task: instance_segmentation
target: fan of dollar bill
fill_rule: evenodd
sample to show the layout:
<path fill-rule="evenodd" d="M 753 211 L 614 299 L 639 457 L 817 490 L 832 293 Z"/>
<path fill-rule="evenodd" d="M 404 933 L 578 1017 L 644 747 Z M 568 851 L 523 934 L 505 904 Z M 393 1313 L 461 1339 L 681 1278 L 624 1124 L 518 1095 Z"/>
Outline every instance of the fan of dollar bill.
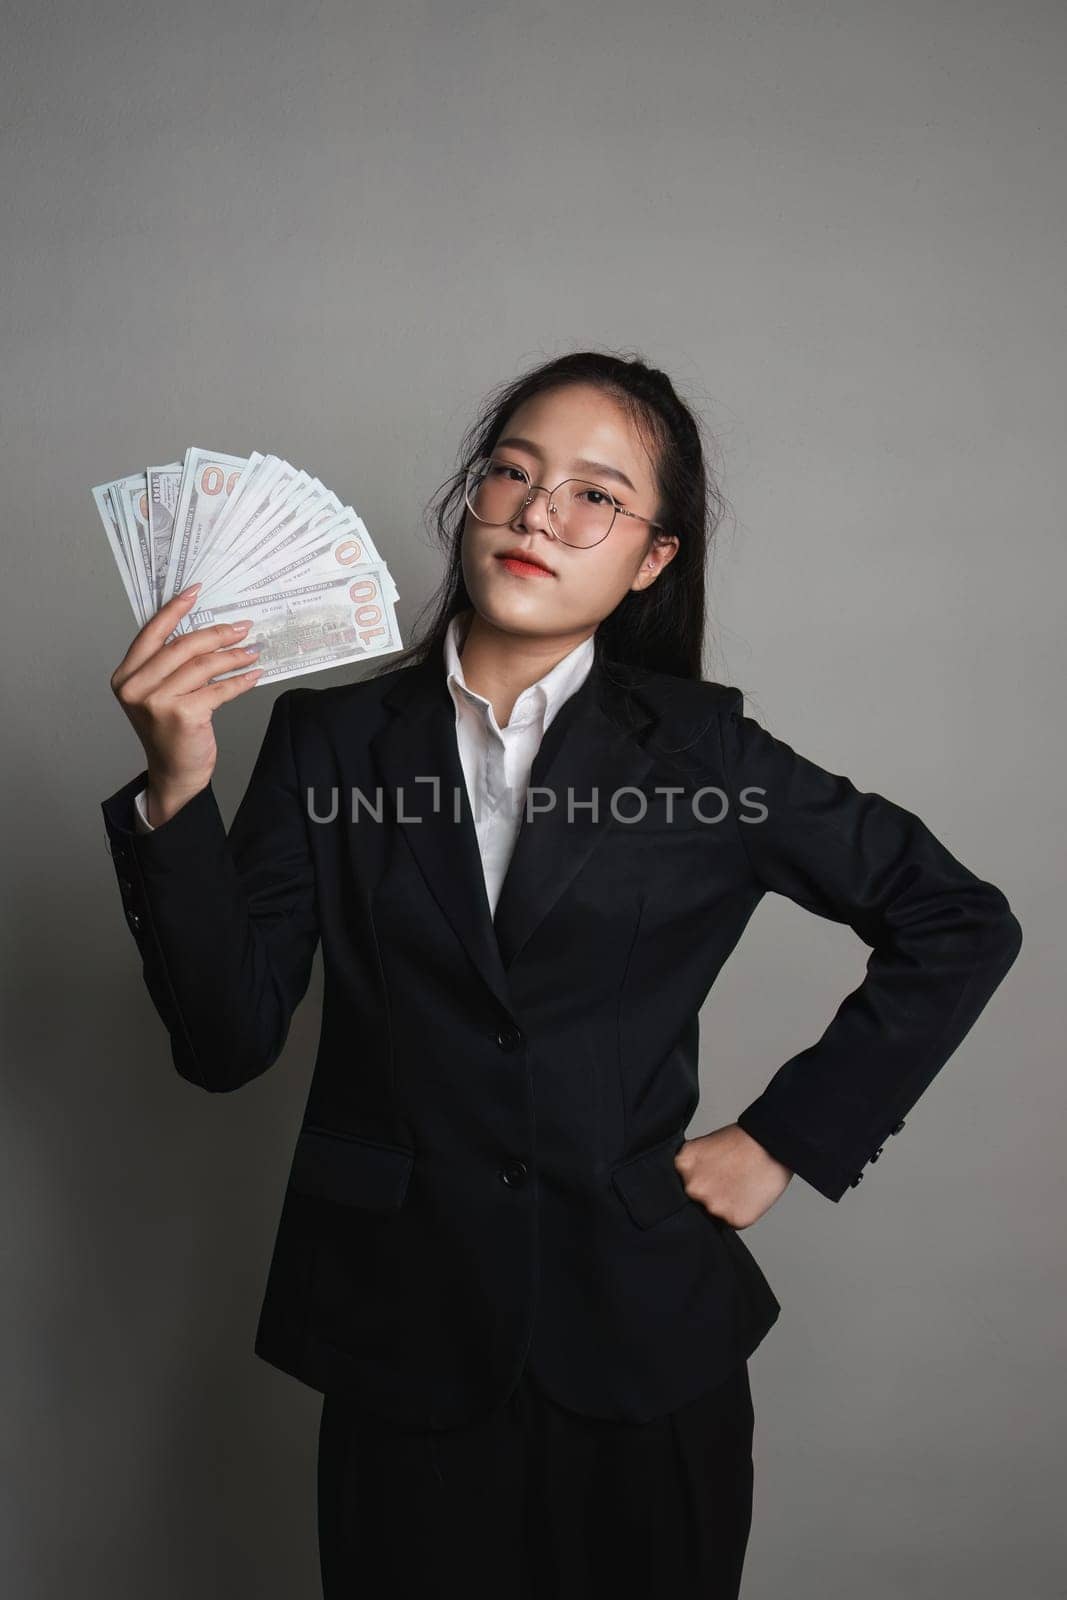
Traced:
<path fill-rule="evenodd" d="M 199 581 L 200 592 L 169 638 L 212 623 L 254 619 L 243 643 L 257 645 L 258 685 L 392 652 L 403 648 L 395 612 L 398 591 L 361 518 L 318 480 L 275 455 L 252 454 L 246 459 L 190 446 L 182 459 L 94 487 L 92 493 L 131 606 L 140 627 L 174 595 Z M 218 673 L 214 683 L 234 674 Z"/>

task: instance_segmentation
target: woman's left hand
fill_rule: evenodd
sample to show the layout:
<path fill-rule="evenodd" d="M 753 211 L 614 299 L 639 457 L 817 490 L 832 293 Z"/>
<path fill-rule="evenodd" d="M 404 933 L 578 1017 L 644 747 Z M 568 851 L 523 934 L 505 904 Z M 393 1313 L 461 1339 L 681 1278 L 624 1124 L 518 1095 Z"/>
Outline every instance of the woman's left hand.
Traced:
<path fill-rule="evenodd" d="M 760 1218 L 777 1200 L 793 1176 L 792 1170 L 778 1161 L 757 1141 L 735 1122 L 701 1136 L 685 1140 L 675 1155 L 675 1165 L 683 1180 L 687 1194 L 702 1203 L 708 1211 L 736 1230 L 746 1228 Z"/>

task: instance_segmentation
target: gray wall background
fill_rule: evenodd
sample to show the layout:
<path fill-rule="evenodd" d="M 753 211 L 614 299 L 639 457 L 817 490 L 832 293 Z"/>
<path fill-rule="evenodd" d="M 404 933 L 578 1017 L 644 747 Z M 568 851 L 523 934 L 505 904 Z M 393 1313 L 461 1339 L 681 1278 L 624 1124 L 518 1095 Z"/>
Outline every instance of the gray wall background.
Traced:
<path fill-rule="evenodd" d="M 529 362 L 581 345 L 637 350 L 672 374 L 714 431 L 731 510 L 715 558 L 707 673 L 742 686 L 765 723 L 809 756 L 917 810 L 963 861 L 1004 888 L 1024 926 L 1025 950 L 989 1009 L 856 1190 L 835 1206 L 797 1180 L 747 1236 L 785 1308 L 755 1359 L 756 1503 L 745 1596 L 1046 1600 L 1061 1593 L 1063 1308 L 1062 825 L 1065 16 L 1054 4 L 865 3 L 463 4 L 33 4 L 5 7 L 0 163 L 6 216 L 3 282 L 5 873 L 3 1568 L 10 1597 L 317 1596 L 314 1463 L 320 1397 L 254 1359 L 252 1334 L 318 1028 L 318 972 L 280 1064 L 237 1096 L 208 1098 L 178 1078 L 144 988 L 105 846 L 99 802 L 141 766 L 141 751 L 107 684 L 135 629 L 88 492 L 93 484 L 198 445 L 279 451 L 354 503 L 390 559 L 407 628 L 440 570 L 419 518 L 483 392 Z M 705 1095 L 692 1133 L 730 1121 L 786 1057 L 819 1035 L 867 956 L 854 935 L 769 896 L 703 1011 Z M 255 693 L 220 712 L 218 794 L 233 815 L 273 698 Z"/>

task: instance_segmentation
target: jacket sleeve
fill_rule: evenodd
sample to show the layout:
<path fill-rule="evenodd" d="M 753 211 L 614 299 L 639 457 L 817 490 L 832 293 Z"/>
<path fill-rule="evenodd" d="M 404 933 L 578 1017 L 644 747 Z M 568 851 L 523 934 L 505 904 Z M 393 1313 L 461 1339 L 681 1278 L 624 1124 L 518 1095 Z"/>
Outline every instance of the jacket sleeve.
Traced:
<path fill-rule="evenodd" d="M 730 804 L 752 873 L 764 888 L 784 895 L 821 917 L 848 924 L 871 949 L 863 982 L 845 997 L 819 1040 L 788 1059 L 736 1121 L 774 1156 L 833 1202 L 861 1181 L 863 1165 L 880 1157 L 886 1136 L 900 1132 L 904 1118 L 973 1025 L 1020 951 L 1022 930 L 1003 892 L 962 865 L 913 812 L 807 760 L 744 713 L 742 692 L 730 687 L 720 719 Z"/>
<path fill-rule="evenodd" d="M 145 832 L 136 830 L 135 796 L 147 783 L 147 768 L 101 803 L 107 839 L 129 926 L 141 956 L 143 977 L 154 1006 L 169 1032 L 173 1062 L 182 1077 L 210 1091 L 232 1091 L 267 1070 L 281 1054 L 294 1010 L 306 991 L 319 936 L 314 873 L 306 813 L 301 802 L 291 730 L 294 701 L 313 690 L 285 690 L 275 701 L 249 783 L 227 835 L 211 782 L 163 824 Z"/>

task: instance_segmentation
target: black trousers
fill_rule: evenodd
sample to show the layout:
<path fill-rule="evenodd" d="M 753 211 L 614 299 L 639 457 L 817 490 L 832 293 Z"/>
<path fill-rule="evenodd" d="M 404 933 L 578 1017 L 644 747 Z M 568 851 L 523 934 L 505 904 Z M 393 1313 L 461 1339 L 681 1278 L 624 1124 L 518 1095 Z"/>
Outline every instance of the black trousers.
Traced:
<path fill-rule="evenodd" d="M 510 1600 L 629 1600 L 677 1593 L 705 1600 L 737 1600 L 752 1515 L 754 1417 L 747 1363 L 679 1410 L 640 1424 L 581 1417 L 550 1400 L 526 1370 L 506 1403 L 485 1420 L 452 1430 L 404 1430 L 360 1411 L 341 1395 L 324 1396 L 320 1425 L 318 1463 L 319 1546 L 324 1600 L 357 1600 L 358 1596 L 424 1597 L 453 1588 L 466 1598 L 508 1595 Z"/>

